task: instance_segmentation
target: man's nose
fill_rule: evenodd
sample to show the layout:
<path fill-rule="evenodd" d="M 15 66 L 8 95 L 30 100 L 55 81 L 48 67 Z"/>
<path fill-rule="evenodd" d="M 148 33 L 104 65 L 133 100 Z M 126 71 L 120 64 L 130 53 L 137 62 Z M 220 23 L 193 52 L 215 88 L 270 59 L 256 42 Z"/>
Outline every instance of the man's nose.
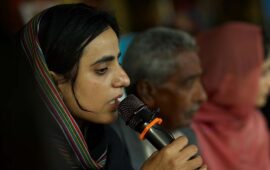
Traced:
<path fill-rule="evenodd" d="M 197 95 L 197 102 L 201 103 L 207 100 L 207 95 L 205 90 L 201 82 L 200 83 L 199 81 L 197 90 L 196 93 L 197 91 L 196 97 Z"/>

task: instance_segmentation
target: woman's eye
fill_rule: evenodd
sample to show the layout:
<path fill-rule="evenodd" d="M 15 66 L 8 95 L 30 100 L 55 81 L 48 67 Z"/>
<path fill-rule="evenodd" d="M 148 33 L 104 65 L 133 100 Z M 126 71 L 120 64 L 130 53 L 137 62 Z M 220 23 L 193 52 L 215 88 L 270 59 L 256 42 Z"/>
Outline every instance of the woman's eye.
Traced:
<path fill-rule="evenodd" d="M 101 75 L 105 74 L 108 69 L 107 67 L 105 68 L 103 68 L 95 70 L 96 74 Z"/>

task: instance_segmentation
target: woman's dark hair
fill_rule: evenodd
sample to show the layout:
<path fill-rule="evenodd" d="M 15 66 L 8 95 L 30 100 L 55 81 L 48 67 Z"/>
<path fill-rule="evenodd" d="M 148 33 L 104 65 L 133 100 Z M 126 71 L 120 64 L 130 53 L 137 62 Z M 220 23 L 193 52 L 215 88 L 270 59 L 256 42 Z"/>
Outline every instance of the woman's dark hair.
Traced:
<path fill-rule="evenodd" d="M 67 4 L 63 5 L 58 5 L 49 9 L 43 14 L 40 25 L 39 30 L 39 38 L 40 44 L 44 54 L 49 70 L 53 71 L 60 74 L 64 75 L 66 79 L 74 79 L 77 75 L 73 73 L 73 68 L 76 68 L 82 54 L 82 52 L 85 46 L 94 39 L 105 30 L 110 27 L 114 30 L 117 36 L 119 36 L 119 28 L 116 19 L 112 15 L 107 12 L 88 6 L 84 4 Z"/>

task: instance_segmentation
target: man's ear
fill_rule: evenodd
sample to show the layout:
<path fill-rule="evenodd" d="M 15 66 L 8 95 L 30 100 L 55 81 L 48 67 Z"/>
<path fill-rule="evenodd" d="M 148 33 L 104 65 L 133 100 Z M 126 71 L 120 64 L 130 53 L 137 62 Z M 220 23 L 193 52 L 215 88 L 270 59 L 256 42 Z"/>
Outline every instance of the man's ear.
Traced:
<path fill-rule="evenodd" d="M 156 90 L 153 84 L 150 82 L 146 80 L 141 80 L 137 82 L 136 88 L 138 97 L 142 100 L 142 102 L 146 104 L 150 109 L 154 109 L 155 105 L 155 96 Z"/>

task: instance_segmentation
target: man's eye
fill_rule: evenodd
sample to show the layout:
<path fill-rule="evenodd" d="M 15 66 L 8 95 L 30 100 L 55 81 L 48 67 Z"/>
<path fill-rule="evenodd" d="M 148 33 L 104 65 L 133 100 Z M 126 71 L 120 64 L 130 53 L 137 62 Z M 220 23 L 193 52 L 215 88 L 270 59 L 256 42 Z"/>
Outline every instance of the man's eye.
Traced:
<path fill-rule="evenodd" d="M 108 69 L 107 67 L 105 68 L 103 68 L 95 70 L 96 74 L 101 75 L 105 74 Z"/>
<path fill-rule="evenodd" d="M 195 80 L 193 79 L 191 79 L 186 81 L 183 83 L 183 86 L 186 88 L 192 88 L 195 82 Z"/>
<path fill-rule="evenodd" d="M 185 85 L 187 87 L 191 87 L 193 84 L 195 82 L 190 80 L 186 82 Z"/>

